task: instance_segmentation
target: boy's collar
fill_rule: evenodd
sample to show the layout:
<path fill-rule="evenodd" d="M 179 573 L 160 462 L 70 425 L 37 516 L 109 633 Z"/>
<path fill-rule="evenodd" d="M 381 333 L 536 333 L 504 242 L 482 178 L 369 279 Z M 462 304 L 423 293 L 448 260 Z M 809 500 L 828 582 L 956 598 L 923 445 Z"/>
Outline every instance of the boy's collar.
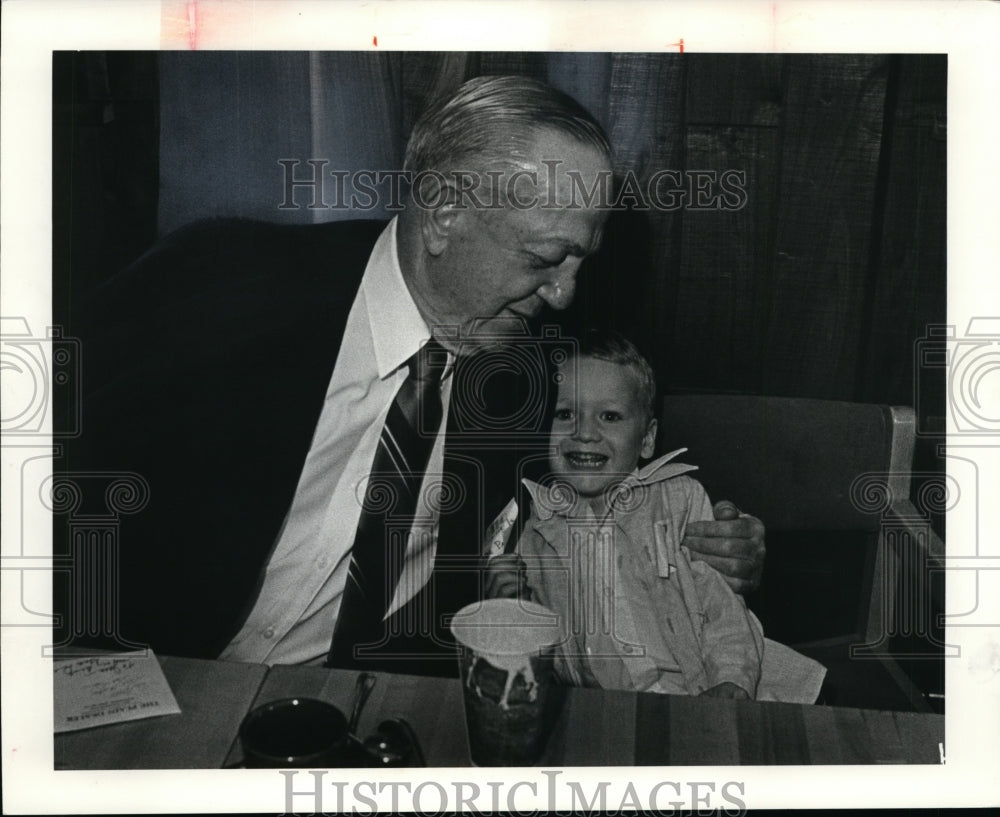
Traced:
<path fill-rule="evenodd" d="M 677 456 L 689 449 L 681 448 L 655 459 L 641 468 L 636 468 L 611 490 L 608 501 L 609 509 L 608 515 L 612 515 L 617 511 L 630 509 L 630 501 L 636 488 L 649 486 L 697 469 L 695 465 L 670 462 Z M 531 496 L 537 516 L 544 521 L 556 516 L 566 517 L 577 504 L 578 497 L 572 496 L 575 492 L 565 483 L 555 483 L 545 486 L 526 478 L 521 480 Z"/>

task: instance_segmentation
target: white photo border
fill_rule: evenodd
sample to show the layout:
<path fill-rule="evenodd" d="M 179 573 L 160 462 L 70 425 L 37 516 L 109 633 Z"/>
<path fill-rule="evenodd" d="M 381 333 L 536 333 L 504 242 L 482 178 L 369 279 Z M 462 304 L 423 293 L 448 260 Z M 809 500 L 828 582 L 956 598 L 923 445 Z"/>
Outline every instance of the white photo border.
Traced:
<path fill-rule="evenodd" d="M 0 229 L 0 302 L 4 316 L 25 316 L 31 326 L 51 326 L 51 138 L 53 50 L 259 49 L 278 50 L 419 50 L 671 51 L 682 38 L 687 52 L 948 53 L 948 322 L 963 333 L 972 318 L 1000 317 L 1000 174 L 995 153 L 1000 93 L 1000 5 L 974 2 L 630 2 L 626 13 L 621 2 L 345 2 L 337 3 L 236 0 L 192 2 L 98 2 L 94 0 L 8 0 L 3 3 Z M 908 766 L 567 769 L 561 779 L 610 780 L 609 805 L 628 779 L 642 792 L 663 780 L 740 782 L 740 799 L 750 808 L 853 806 L 914 807 L 1000 804 L 1000 593 L 1000 538 L 991 512 L 1000 491 L 1000 435 L 973 438 L 950 437 L 978 472 L 979 518 L 948 518 L 948 531 L 975 535 L 975 549 L 963 544 L 960 554 L 983 560 L 948 572 L 948 613 L 965 617 L 948 627 L 946 642 L 961 646 L 961 658 L 947 662 L 947 762 L 940 767 Z M 1 627 L 4 813 L 242 812 L 285 811 L 285 779 L 274 771 L 163 771 L 53 772 L 51 671 L 41 656 L 49 633 L 45 628 Z M 21 509 L 16 493 L 19 450 L 3 441 L 3 556 L 38 508 Z M 515 797 L 519 809 L 547 808 L 543 777 L 535 770 L 504 775 L 509 782 L 537 781 L 537 796 L 523 786 Z M 434 779 L 485 783 L 504 776 L 496 769 L 433 770 Z M 3 570 L 4 620 L 18 599 L 18 571 Z M 365 769 L 338 775 L 349 783 L 366 780 Z M 427 780 L 400 771 L 399 780 Z"/>

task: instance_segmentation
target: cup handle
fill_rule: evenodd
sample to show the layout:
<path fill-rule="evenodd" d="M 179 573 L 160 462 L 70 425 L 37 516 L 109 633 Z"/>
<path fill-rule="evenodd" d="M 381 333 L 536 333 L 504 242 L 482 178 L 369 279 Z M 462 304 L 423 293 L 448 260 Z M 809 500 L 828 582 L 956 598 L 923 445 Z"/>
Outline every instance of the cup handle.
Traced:
<path fill-rule="evenodd" d="M 407 765 L 426 768 L 427 764 L 418 738 L 410 723 L 400 716 L 392 719 L 389 723 L 395 724 L 404 735 L 412 749 L 413 762 Z"/>

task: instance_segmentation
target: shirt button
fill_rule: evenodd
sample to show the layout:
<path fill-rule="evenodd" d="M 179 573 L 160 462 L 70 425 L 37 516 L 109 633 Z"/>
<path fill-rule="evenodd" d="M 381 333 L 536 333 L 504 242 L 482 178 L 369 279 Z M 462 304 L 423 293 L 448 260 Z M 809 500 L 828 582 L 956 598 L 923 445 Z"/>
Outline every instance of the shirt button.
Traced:
<path fill-rule="evenodd" d="M 265 639 L 270 639 L 274 637 L 275 631 L 273 627 L 268 627 L 263 631 L 263 635 Z"/>

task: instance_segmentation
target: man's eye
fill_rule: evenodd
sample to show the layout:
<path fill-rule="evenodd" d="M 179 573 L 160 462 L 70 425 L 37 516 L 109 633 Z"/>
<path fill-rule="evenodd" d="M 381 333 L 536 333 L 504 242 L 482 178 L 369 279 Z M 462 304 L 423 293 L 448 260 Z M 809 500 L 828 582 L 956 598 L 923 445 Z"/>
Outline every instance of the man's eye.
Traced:
<path fill-rule="evenodd" d="M 545 258 L 534 254 L 529 254 L 529 264 L 532 269 L 539 270 L 554 268 L 559 267 L 566 259 L 565 255 L 552 259 Z"/>
<path fill-rule="evenodd" d="M 568 409 L 557 409 L 555 412 L 555 419 L 561 421 L 571 421 L 573 418 L 573 414 L 572 410 Z"/>

